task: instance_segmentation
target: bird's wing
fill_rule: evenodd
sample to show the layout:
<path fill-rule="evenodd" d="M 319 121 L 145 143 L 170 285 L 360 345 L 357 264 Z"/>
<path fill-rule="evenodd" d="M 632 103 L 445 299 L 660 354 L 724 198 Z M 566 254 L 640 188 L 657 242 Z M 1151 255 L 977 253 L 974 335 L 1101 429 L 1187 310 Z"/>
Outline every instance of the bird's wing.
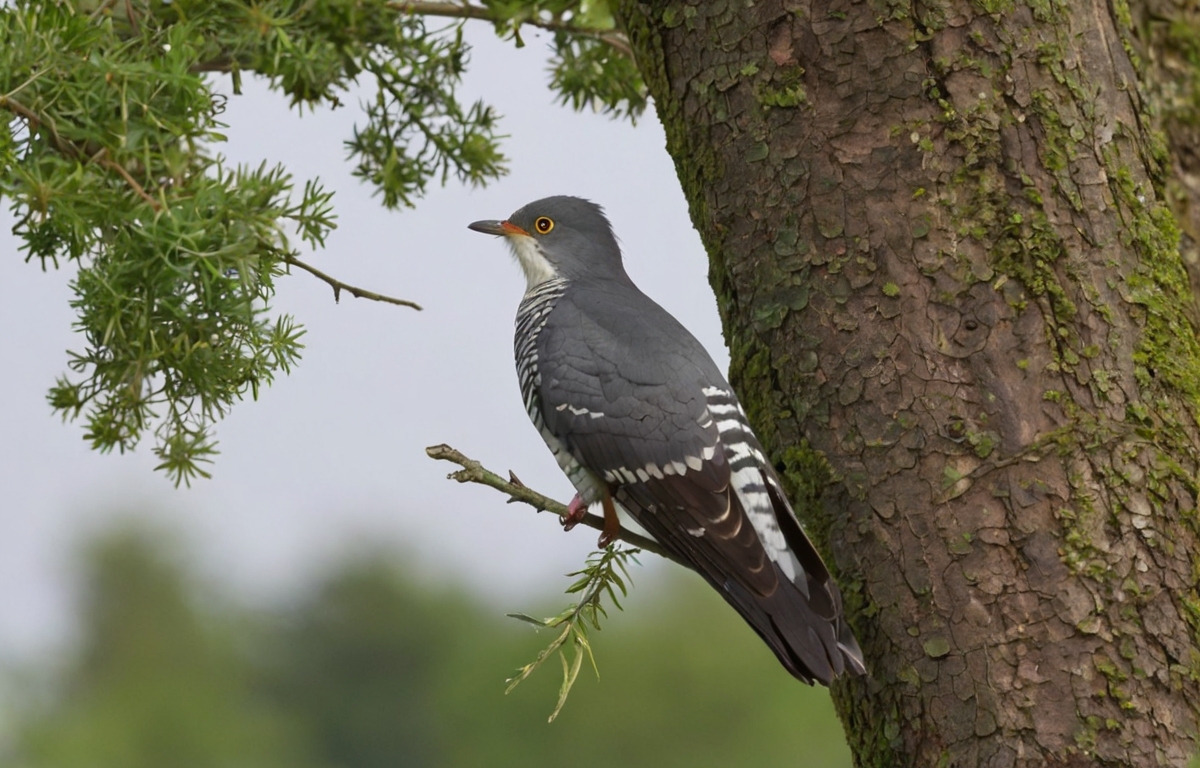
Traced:
<path fill-rule="evenodd" d="M 861 656 L 842 617 L 840 595 L 815 549 L 804 535 L 732 392 L 701 348 L 681 350 L 657 340 L 662 328 L 656 323 L 633 323 L 632 338 L 621 338 L 574 307 L 558 306 L 563 315 L 547 326 L 539 340 L 540 398 L 545 424 L 579 462 L 608 483 L 620 501 L 657 540 L 693 566 L 742 614 L 795 676 L 827 682 L 846 667 L 861 668 Z"/>

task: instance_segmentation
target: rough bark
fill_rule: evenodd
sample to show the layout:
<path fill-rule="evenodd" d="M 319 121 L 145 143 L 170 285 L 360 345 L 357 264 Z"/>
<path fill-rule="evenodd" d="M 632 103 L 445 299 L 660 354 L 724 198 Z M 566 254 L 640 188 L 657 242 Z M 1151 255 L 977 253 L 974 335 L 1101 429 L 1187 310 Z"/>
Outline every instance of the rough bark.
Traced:
<path fill-rule="evenodd" d="M 867 656 L 870 679 L 840 681 L 832 690 L 859 766 L 1185 765 L 1193 752 L 1200 702 L 1197 487 L 1200 464 L 1200 346 L 1186 316 L 1190 292 L 1177 247 L 1178 231 L 1163 199 L 1169 158 L 1141 99 L 1124 3 L 986 0 L 942 3 L 752 2 L 623 3 L 620 14 L 656 103 L 695 223 L 705 243 L 732 358 L 731 378 L 792 491 L 803 521 L 828 552 Z"/>
<path fill-rule="evenodd" d="M 1170 157 L 1170 173 L 1165 183 L 1165 198 L 1182 230 L 1180 252 L 1189 274 L 1194 297 L 1200 298 L 1200 7 L 1192 0 L 1135 0 L 1130 7 L 1131 53 L 1141 66 L 1143 93 L 1148 103 L 1148 110 L 1165 137 Z M 1193 305 L 1189 314 L 1194 325 L 1200 320 L 1200 306 Z"/>

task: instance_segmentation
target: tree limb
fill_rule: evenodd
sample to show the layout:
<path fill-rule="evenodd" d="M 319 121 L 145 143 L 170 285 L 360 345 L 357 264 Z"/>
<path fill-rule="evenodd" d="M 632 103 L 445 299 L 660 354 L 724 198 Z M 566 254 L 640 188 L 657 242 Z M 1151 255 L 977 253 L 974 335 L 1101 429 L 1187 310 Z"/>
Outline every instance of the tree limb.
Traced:
<path fill-rule="evenodd" d="M 122 177 L 132 190 L 156 211 L 163 210 L 163 204 L 148 193 L 122 165 L 105 156 L 108 149 L 102 148 L 93 155 L 89 155 L 76 145 L 60 136 L 52 120 L 44 118 L 23 104 L 12 98 L 11 93 L 0 96 L 0 109 L 5 109 L 26 120 L 32 131 L 41 126 L 45 128 L 51 143 L 61 154 L 85 163 L 93 163 Z M 333 287 L 335 303 L 343 290 L 357 298 L 361 298 L 422 310 L 421 306 L 411 301 L 392 297 L 347 284 L 294 257 L 286 257 L 284 262 L 309 272 Z"/>
<path fill-rule="evenodd" d="M 569 514 L 567 506 L 528 488 L 511 473 L 509 481 L 485 468 L 479 462 L 469 458 L 448 445 L 442 444 L 426 448 L 427 455 L 434 459 L 452 462 L 464 468 L 449 474 L 448 478 L 461 483 L 469 482 L 489 486 L 510 496 L 508 503 L 521 502 L 532 506 L 539 511 L 548 511 L 564 518 Z M 619 539 L 635 547 L 658 555 L 686 567 L 685 563 L 663 548 L 658 542 L 622 527 L 618 535 Z M 599 531 L 604 531 L 604 520 L 600 516 L 588 514 L 580 521 L 585 525 Z"/>
<path fill-rule="evenodd" d="M 421 306 L 411 301 L 392 297 L 347 284 L 300 260 L 289 256 L 284 259 L 285 263 L 295 266 L 308 272 L 330 285 L 333 289 L 336 304 L 340 299 L 340 294 L 343 290 L 357 298 L 362 298 L 374 301 L 409 307 L 418 310 L 422 310 Z"/>
<path fill-rule="evenodd" d="M 465 2 L 410 2 L 406 0 L 394 0 L 387 5 L 405 14 L 454 18 L 486 20 L 497 23 L 511 20 L 499 16 L 490 8 Z M 527 18 L 511 19 L 519 24 L 525 24 L 550 31 L 567 33 L 594 38 L 610 46 L 632 60 L 633 54 L 628 39 L 623 33 L 615 30 L 579 26 L 555 19 L 542 19 L 532 16 Z"/>
<path fill-rule="evenodd" d="M 515 19 L 505 19 L 490 8 L 469 3 L 445 2 L 426 2 L 402 0 L 392 0 L 386 5 L 399 12 L 410 15 L 489 21 L 496 24 L 511 21 L 554 32 L 561 32 L 595 39 L 609 46 L 628 59 L 633 60 L 633 53 L 627 36 L 618 30 L 589 27 L 584 27 L 554 19 L 541 19 L 534 17 Z M 232 70 L 235 61 L 227 54 L 223 54 L 213 59 L 196 63 L 189 70 L 193 72 L 213 72 L 226 73 Z"/>

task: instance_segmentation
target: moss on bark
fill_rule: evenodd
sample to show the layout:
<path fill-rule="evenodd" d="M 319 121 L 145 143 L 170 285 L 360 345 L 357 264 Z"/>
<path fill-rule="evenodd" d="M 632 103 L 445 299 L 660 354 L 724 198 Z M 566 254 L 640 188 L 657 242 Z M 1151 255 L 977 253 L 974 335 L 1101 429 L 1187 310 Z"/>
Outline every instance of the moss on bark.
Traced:
<path fill-rule="evenodd" d="M 741 13 L 725 2 L 624 5 L 622 15 L 659 111 L 692 213 L 711 257 L 711 273 L 732 357 L 731 380 L 843 585 L 873 678 L 836 684 L 833 692 L 860 765 L 1185 765 L 1197 725 L 1200 611 L 1196 476 L 1200 463 L 1200 347 L 1188 320 L 1190 294 L 1173 217 L 1164 203 L 1166 155 L 1139 93 L 1125 9 L 1038 0 L 1025 3 L 761 3 Z"/>

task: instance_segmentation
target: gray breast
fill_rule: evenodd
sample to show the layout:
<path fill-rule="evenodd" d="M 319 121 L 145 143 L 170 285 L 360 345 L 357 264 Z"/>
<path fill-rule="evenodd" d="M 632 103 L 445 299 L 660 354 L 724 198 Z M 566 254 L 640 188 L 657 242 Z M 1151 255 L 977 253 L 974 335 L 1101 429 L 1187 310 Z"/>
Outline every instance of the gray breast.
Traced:
<path fill-rule="evenodd" d="M 595 477 L 577 461 L 560 439 L 547 428 L 540 395 L 542 379 L 539 367 L 539 349 L 538 340 L 556 304 L 565 292 L 567 285 L 565 279 L 557 278 L 542 282 L 526 292 L 517 311 L 514 344 L 515 360 L 519 383 L 527 414 L 552 452 L 557 462 L 572 484 L 589 503 L 599 499 L 601 490 Z"/>

